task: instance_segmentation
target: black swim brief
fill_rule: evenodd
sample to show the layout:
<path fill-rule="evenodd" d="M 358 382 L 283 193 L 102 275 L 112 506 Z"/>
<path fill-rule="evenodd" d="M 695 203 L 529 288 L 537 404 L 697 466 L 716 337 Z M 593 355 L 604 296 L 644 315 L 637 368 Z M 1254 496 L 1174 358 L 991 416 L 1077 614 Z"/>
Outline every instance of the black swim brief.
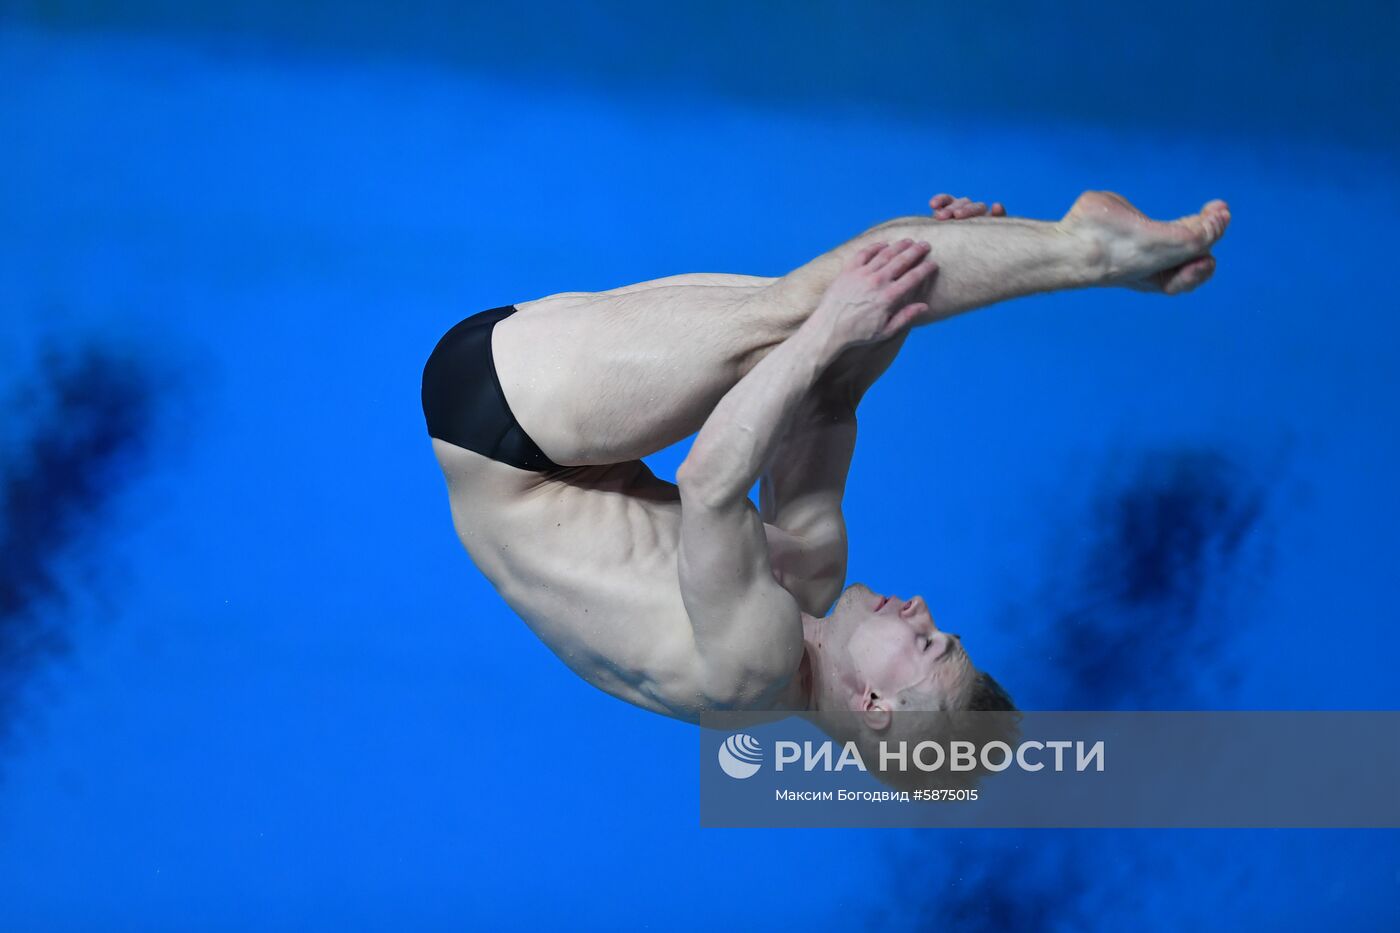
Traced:
<path fill-rule="evenodd" d="M 428 359 L 423 371 L 421 397 L 429 435 L 520 469 L 542 472 L 562 468 L 551 461 L 525 432 L 511 412 L 501 387 L 491 350 L 491 334 L 495 324 L 516 311 L 514 305 L 484 311 L 458 323 L 443 336 Z"/>

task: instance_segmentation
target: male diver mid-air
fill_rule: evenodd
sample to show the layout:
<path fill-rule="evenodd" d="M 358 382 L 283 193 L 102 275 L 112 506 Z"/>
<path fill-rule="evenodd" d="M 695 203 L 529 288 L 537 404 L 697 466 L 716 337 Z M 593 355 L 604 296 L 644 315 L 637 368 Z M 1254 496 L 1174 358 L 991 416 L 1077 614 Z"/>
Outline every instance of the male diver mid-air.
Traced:
<path fill-rule="evenodd" d="M 508 604 L 571 669 L 596 687 L 643 708 L 693 722 L 716 710 L 799 711 L 857 723 L 862 743 L 886 733 L 899 710 L 1010 710 L 1010 699 L 991 677 L 976 670 L 959 638 L 938 629 L 923 598 L 886 595 L 857 582 L 844 588 L 848 543 L 841 509 L 861 397 L 892 362 L 912 328 L 1022 295 L 1102 285 L 1179 295 L 1204 283 L 1215 269 L 1210 251 L 1230 222 L 1221 200 L 1175 222 L 1153 222 L 1116 194 L 1088 191 L 1059 222 L 1035 221 L 944 195 L 932 199 L 933 216 L 889 220 L 779 278 L 704 273 L 678 275 L 595 293 L 568 292 L 483 312 L 448 330 L 425 365 L 421 398 L 433 449 L 446 479 L 452 518 L 466 551 Z M 699 431 L 672 484 L 656 477 L 639 459 Z M 758 508 L 747 496 L 761 482 Z"/>

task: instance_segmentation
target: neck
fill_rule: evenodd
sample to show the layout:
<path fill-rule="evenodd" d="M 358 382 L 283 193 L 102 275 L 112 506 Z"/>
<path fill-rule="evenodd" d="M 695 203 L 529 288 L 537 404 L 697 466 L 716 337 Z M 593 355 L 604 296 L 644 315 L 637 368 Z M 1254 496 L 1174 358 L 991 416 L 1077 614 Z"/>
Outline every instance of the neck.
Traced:
<path fill-rule="evenodd" d="M 796 680 L 799 686 L 802 708 L 810 710 L 820 709 L 821 690 L 824 684 L 824 678 L 822 674 L 825 648 L 821 619 L 804 613 L 802 619 L 804 634 L 804 652 L 798 668 Z"/>
<path fill-rule="evenodd" d="M 794 697 L 793 708 L 801 710 L 813 710 L 817 709 L 815 685 L 814 664 L 809 644 L 804 652 L 795 677 L 793 691 Z"/>

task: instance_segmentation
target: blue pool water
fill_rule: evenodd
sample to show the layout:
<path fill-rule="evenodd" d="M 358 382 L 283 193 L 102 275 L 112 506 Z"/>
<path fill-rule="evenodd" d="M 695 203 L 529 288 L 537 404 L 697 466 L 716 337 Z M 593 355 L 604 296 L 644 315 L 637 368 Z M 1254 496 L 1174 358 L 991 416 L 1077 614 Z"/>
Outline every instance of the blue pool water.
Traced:
<path fill-rule="evenodd" d="M 0 6 L 0 427 L 6 524 L 0 538 L 0 929 L 705 929 L 723 923 L 842 929 L 1394 929 L 1400 925 L 1400 836 L 1393 832 L 727 832 L 698 830 L 695 730 L 613 701 L 575 678 L 517 622 L 459 549 L 418 410 L 418 371 L 439 334 L 467 312 L 558 291 L 601 288 L 687 270 L 776 274 L 943 189 L 1005 202 L 1014 214 L 1057 217 L 1083 188 L 1117 189 L 1154 216 L 1175 216 L 1225 196 L 1235 217 L 1210 286 L 1177 301 L 1110 292 L 1035 297 L 919 332 L 866 403 L 848 499 L 852 578 L 895 593 L 919 593 L 1026 708 L 1395 708 L 1400 340 L 1391 258 L 1400 211 L 1393 6 L 1350 4 L 1324 22 L 1286 5 L 1268 20 L 1191 4 L 1176 18 L 1012 3 L 1008 17 L 894 4 L 890 30 L 871 29 L 863 4 L 689 5 L 632 14 L 617 4 L 526 15 L 420 2 L 403 12 L 254 5 L 234 14 L 153 3 Z M 651 458 L 658 473 L 673 472 L 684 447 Z"/>

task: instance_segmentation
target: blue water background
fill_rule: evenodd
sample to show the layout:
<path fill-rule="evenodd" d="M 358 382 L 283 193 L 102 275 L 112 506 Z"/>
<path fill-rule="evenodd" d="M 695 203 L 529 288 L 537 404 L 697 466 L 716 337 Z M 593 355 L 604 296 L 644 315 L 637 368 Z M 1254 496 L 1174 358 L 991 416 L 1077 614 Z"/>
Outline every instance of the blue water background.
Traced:
<path fill-rule="evenodd" d="M 1400 507 L 1394 233 L 1400 220 L 1395 6 L 1187 5 L 1152 11 L 1075 4 L 713 4 L 496 7 L 250 4 L 233 10 L 152 3 L 0 4 L 0 367 L 7 579 L 0 583 L 0 929 L 758 929 L 1395 929 L 1400 926 L 1400 836 L 1393 832 L 727 832 L 698 830 L 695 730 L 623 705 L 574 678 L 504 606 L 457 545 L 417 406 L 419 368 L 440 333 L 468 312 L 517 300 L 695 270 L 779 274 L 880 219 L 919 211 L 937 190 L 1004 201 L 1015 214 L 1055 218 L 1083 188 L 1117 189 L 1155 216 L 1176 216 L 1225 196 L 1235 215 L 1210 287 L 1176 301 L 1107 291 L 1030 298 L 919 332 L 866 402 L 847 501 L 852 579 L 927 601 L 1026 708 L 1395 708 Z M 685 445 L 650 458 L 665 476 Z"/>

